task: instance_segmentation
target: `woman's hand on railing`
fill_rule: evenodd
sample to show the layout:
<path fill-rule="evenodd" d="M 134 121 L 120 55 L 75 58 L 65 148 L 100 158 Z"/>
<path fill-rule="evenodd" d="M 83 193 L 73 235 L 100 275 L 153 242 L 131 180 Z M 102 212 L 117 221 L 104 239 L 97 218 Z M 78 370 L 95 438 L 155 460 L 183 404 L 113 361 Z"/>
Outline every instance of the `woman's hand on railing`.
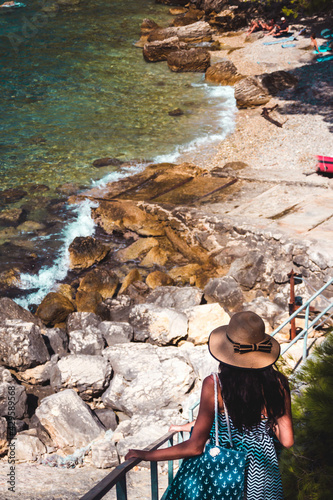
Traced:
<path fill-rule="evenodd" d="M 138 458 L 143 459 L 144 450 L 140 450 L 130 449 L 126 455 L 125 456 L 125 460 L 128 460 L 132 458 Z"/>

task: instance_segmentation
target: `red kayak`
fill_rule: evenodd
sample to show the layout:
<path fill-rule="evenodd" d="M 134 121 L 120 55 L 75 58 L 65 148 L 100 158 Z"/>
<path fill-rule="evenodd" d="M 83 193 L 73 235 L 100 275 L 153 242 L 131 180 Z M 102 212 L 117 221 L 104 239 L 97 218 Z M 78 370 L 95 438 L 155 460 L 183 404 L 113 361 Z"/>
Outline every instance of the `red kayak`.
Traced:
<path fill-rule="evenodd" d="M 318 163 L 317 164 L 317 172 L 326 173 L 333 173 L 333 157 L 317 156 Z"/>

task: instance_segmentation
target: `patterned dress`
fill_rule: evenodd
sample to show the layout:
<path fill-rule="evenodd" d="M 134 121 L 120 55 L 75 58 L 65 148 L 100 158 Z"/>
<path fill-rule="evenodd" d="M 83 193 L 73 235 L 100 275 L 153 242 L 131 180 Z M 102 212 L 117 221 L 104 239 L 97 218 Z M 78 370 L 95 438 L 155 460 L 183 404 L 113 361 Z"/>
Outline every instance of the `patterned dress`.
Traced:
<path fill-rule="evenodd" d="M 244 500 L 283 500 L 283 494 L 280 474 L 278 466 L 278 462 L 273 439 L 269 430 L 266 425 L 266 420 L 262 420 L 260 424 L 243 433 L 235 429 L 230 418 L 230 422 L 232 437 L 235 448 L 247 451 L 244 496 Z M 198 463 L 197 456 L 184 460 L 173 481 L 163 497 L 163 500 L 193 500 L 190 489 L 190 484 L 193 479 L 193 473 L 197 474 L 196 467 Z M 218 413 L 219 422 L 218 425 L 220 446 L 225 447 L 229 442 L 225 414 Z M 218 497 L 216 495 L 210 496 L 208 492 L 204 492 L 199 500 L 205 499 L 210 500 L 224 500 L 224 496 Z M 210 437 L 214 442 L 215 421 L 210 433 Z"/>

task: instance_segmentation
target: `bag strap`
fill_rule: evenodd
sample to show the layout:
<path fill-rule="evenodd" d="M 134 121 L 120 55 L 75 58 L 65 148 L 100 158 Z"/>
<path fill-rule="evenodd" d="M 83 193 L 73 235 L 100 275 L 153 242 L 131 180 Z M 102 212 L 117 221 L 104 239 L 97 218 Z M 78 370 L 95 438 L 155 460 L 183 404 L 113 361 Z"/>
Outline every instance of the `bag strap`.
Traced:
<path fill-rule="evenodd" d="M 213 373 L 214 383 L 214 388 L 215 410 L 215 445 L 219 447 L 218 421 L 218 402 L 217 383 L 217 379 L 218 377 L 216 373 Z M 228 432 L 229 440 L 231 448 L 234 448 L 233 444 L 230 425 L 229 417 L 228 413 L 227 408 L 222 398 L 223 405 L 226 418 Z M 220 387 L 221 385 L 220 381 L 219 379 Z"/>

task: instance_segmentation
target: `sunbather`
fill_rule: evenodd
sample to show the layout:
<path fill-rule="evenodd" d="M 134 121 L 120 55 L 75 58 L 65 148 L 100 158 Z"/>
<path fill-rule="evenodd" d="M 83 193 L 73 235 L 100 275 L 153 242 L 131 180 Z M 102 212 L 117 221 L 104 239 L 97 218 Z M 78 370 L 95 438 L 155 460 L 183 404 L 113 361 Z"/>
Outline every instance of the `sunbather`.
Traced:
<path fill-rule="evenodd" d="M 289 24 L 287 20 L 283 17 L 281 18 L 281 22 L 275 26 L 274 30 L 271 32 L 276 36 L 283 36 L 287 34 L 289 30 Z"/>
<path fill-rule="evenodd" d="M 274 29 L 275 23 L 274 19 L 271 19 L 267 24 L 265 21 L 259 20 L 255 20 L 251 21 L 251 23 L 249 29 L 247 33 L 247 36 L 254 32 L 262 30 L 272 31 Z"/>

